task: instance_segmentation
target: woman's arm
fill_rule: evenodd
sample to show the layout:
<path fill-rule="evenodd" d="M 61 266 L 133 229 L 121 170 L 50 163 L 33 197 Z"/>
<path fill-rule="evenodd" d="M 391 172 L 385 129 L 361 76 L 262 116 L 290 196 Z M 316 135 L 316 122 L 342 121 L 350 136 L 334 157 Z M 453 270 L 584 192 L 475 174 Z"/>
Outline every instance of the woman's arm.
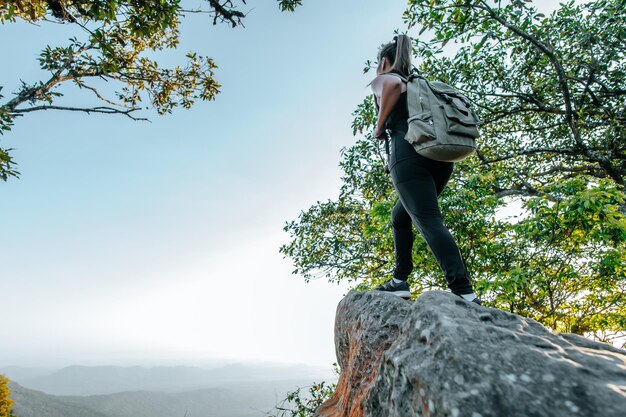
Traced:
<path fill-rule="evenodd" d="M 384 124 L 397 102 L 402 92 L 402 81 L 397 77 L 392 75 L 382 74 L 373 79 L 372 85 L 372 89 L 379 104 L 379 112 L 378 116 L 377 127 L 374 134 L 376 138 L 381 140 L 386 138 L 386 134 L 384 130 Z"/>

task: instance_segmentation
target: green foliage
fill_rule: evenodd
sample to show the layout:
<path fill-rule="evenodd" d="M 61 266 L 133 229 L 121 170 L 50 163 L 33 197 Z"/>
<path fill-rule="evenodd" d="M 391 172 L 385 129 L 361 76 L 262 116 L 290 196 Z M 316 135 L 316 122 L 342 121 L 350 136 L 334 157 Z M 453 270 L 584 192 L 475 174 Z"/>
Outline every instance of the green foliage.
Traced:
<path fill-rule="evenodd" d="M 552 203 L 541 197 L 532 197 L 523 202 L 529 216 L 509 226 L 507 235 L 502 236 L 502 249 L 507 261 L 499 271 L 495 271 L 481 282 L 480 290 L 494 295 L 493 305 L 533 318 L 558 331 L 582 334 L 605 331 L 618 332 L 626 330 L 626 304 L 623 299 L 626 289 L 626 217 L 617 209 L 624 201 L 624 196 L 608 179 L 595 184 L 582 177 L 553 185 L 551 192 L 562 196 L 562 200 Z"/>
<path fill-rule="evenodd" d="M 610 179 L 623 186 L 626 172 L 626 63 L 622 39 L 626 36 L 626 2 L 622 0 L 601 0 L 580 6 L 571 1 L 565 2 L 548 17 L 538 12 L 531 1 L 489 2 L 482 0 L 471 2 L 447 0 L 411 0 L 404 16 L 407 25 L 433 34 L 429 40 L 416 39 L 416 52 L 421 61 L 419 67 L 425 75 L 451 83 L 466 92 L 480 110 L 484 123 L 480 152 L 481 162 L 503 161 L 508 169 L 517 174 L 505 186 L 509 189 L 519 188 L 531 192 L 546 181 L 574 177 L 581 174 Z M 454 56 L 443 56 L 443 45 L 454 44 Z"/>
<path fill-rule="evenodd" d="M 225 22 L 238 26 L 246 15 L 238 10 L 235 2 L 203 1 L 208 9 L 186 10 L 179 0 L 163 0 L 148 2 L 129 0 L 100 0 L 87 2 L 80 0 L 38 0 L 6 1 L 0 0 L 0 22 L 7 24 L 21 20 L 35 23 L 53 21 L 74 25 L 81 36 L 71 38 L 65 46 L 48 46 L 39 54 L 39 66 L 51 74 L 47 80 L 28 83 L 23 81 L 11 99 L 0 103 L 0 135 L 10 130 L 16 118 L 32 111 L 47 110 L 64 110 L 125 115 L 135 120 L 147 120 L 136 116 L 136 112 L 152 106 L 160 115 L 171 113 L 177 107 L 188 109 L 199 100 L 214 100 L 221 86 L 214 77 L 217 64 L 210 58 L 188 51 L 182 64 L 171 68 L 161 68 L 153 57 L 155 51 L 174 49 L 179 45 L 179 24 L 188 12 L 202 12 L 213 16 L 213 23 Z M 57 90 L 63 83 L 70 83 L 92 95 L 99 105 L 80 107 L 63 106 L 54 104 L 65 95 Z M 19 176 L 8 149 L 0 148 L 0 179 Z M 292 11 L 301 4 L 301 0 L 277 0 L 279 8 L 284 11 Z M 109 85 L 116 90 L 102 91 L 93 82 L 97 80 L 113 81 Z"/>
<path fill-rule="evenodd" d="M 302 0 L 279 0 L 279 7 L 281 11 L 289 11 L 294 12 L 295 8 L 302 5 Z"/>
<path fill-rule="evenodd" d="M 5 181 L 11 176 L 18 177 L 20 173 L 13 168 L 15 164 L 9 152 L 12 148 L 5 149 L 0 146 L 0 179 L 3 179 Z M 0 108 L 0 134 L 11 129 L 12 119 L 7 112 Z M 0 93 L 0 99 L 4 98 Z M 3 89 L 0 87 L 0 91 Z"/>
<path fill-rule="evenodd" d="M 337 384 L 332 384 L 328 385 L 323 381 L 306 387 L 299 387 L 295 390 L 288 393 L 286 397 L 275 408 L 275 410 L 267 414 L 267 417 L 313 417 L 316 411 L 321 404 L 332 396 L 336 388 Z M 333 368 L 338 376 L 339 370 L 337 363 L 333 363 Z M 302 392 L 302 388 L 308 388 L 307 392 Z"/>
<path fill-rule="evenodd" d="M 626 167 L 626 113 L 626 71 L 623 44 L 617 41 L 626 35 L 626 8 L 623 0 L 600 0 L 583 6 L 568 2 L 546 18 L 528 1 L 497 2 L 446 0 L 410 0 L 404 16 L 407 27 L 421 31 L 414 44 L 422 74 L 457 86 L 471 98 L 484 120 L 478 152 L 456 166 L 451 180 L 439 199 L 442 213 L 463 254 L 475 288 L 487 304 L 533 318 L 556 331 L 579 333 L 607 341 L 626 331 L 626 209 L 624 186 Z M 279 250 L 294 261 L 295 272 L 309 279 L 322 276 L 333 282 L 350 281 L 356 289 L 369 290 L 388 278 L 392 272 L 394 255 L 390 215 L 396 196 L 389 177 L 384 172 L 379 142 L 371 136 L 377 119 L 371 95 L 356 107 L 352 128 L 358 141 L 349 149 L 342 149 L 343 184 L 337 201 L 319 203 L 300 214 L 297 221 L 287 222 L 284 228 L 293 238 Z M 413 255 L 415 275 L 408 279 L 416 296 L 428 289 L 446 289 L 445 279 L 424 240 L 417 233 Z M 521 212 L 503 219 L 500 211 L 509 204 L 522 205 Z"/>
<path fill-rule="evenodd" d="M 268 414 L 268 417 L 312 417 L 319 406 L 326 400 L 331 397 L 336 387 L 336 384 L 326 385 L 325 381 L 306 387 L 298 387 L 295 391 L 289 392 L 281 404 L 276 406 L 276 410 L 273 414 Z M 308 388 L 307 394 L 302 392 L 302 388 Z"/>
<path fill-rule="evenodd" d="M 8 387 L 9 379 L 0 374 L 0 417 L 13 417 L 12 408 L 13 401 L 9 398 L 11 394 Z"/>

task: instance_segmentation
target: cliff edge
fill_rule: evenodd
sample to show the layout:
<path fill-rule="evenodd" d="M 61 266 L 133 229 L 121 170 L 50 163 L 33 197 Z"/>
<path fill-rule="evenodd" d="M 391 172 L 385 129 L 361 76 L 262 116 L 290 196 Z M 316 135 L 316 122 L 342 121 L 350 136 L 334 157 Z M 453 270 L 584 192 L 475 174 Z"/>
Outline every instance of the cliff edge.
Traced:
<path fill-rule="evenodd" d="M 503 311 L 470 303 L 448 292 L 438 291 L 426 292 L 415 301 L 405 301 L 394 295 L 378 291 L 360 292 L 350 291 L 338 305 L 335 324 L 335 348 L 341 372 L 335 394 L 318 408 L 315 417 L 568 417 L 581 416 L 626 417 L 626 351 L 572 334 L 555 335 L 536 321 Z"/>

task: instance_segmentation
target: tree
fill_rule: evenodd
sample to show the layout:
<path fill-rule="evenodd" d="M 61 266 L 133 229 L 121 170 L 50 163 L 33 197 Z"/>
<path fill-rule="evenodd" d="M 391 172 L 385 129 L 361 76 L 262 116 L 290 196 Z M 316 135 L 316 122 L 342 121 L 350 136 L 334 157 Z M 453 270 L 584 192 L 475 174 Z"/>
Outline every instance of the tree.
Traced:
<path fill-rule="evenodd" d="M 599 0 L 582 6 L 568 1 L 546 18 L 529 1 L 410 0 L 404 15 L 408 30 L 416 29 L 414 52 L 420 58 L 419 69 L 425 76 L 455 85 L 470 98 L 484 120 L 479 152 L 457 165 L 449 186 L 440 197 L 444 218 L 460 247 L 476 289 L 490 305 L 532 318 L 557 331 L 572 332 L 608 341 L 626 332 L 626 199 L 624 191 L 626 168 L 626 71 L 623 41 L 626 36 L 626 4 L 624 0 Z M 393 248 L 390 215 L 396 197 L 391 182 L 383 170 L 382 155 L 372 133 L 376 115 L 370 95 L 354 111 L 353 132 L 359 137 L 355 145 L 342 151 L 343 182 L 338 199 L 320 202 L 300 214 L 298 220 L 287 222 L 283 229 L 291 234 L 291 241 L 281 246 L 280 252 L 294 260 L 294 274 L 302 274 L 306 280 L 323 277 L 332 282 L 353 282 L 356 289 L 369 290 L 387 278 L 392 271 Z M 409 278 L 415 292 L 445 288 L 445 281 L 423 238 L 416 238 L 413 261 L 419 276 Z M 524 207 L 517 217 L 499 218 L 498 211 L 513 202 Z"/>
<path fill-rule="evenodd" d="M 332 396 L 337 387 L 336 383 L 328 384 L 324 381 L 303 387 L 298 387 L 293 391 L 288 392 L 286 396 L 280 403 L 276 405 L 274 409 L 266 414 L 267 417 L 312 417 L 322 403 Z M 338 364 L 335 362 L 333 365 L 333 371 L 338 378 L 340 372 Z M 306 392 L 302 392 L 302 388 L 309 388 Z"/>
<path fill-rule="evenodd" d="M 73 37 L 65 46 L 47 46 L 39 55 L 39 66 L 50 73 L 49 79 L 32 83 L 22 82 L 13 97 L 0 104 L 0 133 L 10 130 L 16 118 L 33 111 L 58 110 L 124 115 L 135 120 L 147 120 L 136 115 L 145 100 L 160 114 L 170 113 L 177 107 L 189 108 L 198 100 L 213 100 L 218 93 L 220 85 L 214 77 L 215 61 L 192 52 L 186 53 L 186 63 L 171 69 L 160 68 L 157 61 L 146 56 L 148 52 L 175 48 L 179 42 L 179 26 L 183 17 L 191 13 L 205 13 L 212 16 L 214 24 L 225 22 L 235 27 L 242 24 L 245 15 L 233 0 L 206 0 L 206 7 L 193 10 L 185 9 L 179 0 L 136 1 L 132 0 L 33 0 L 11 1 L 0 0 L 0 22 L 5 24 L 22 20 L 33 23 L 52 22 L 75 25 L 81 36 Z M 94 95 L 98 105 L 89 107 L 55 104 L 63 94 L 56 89 L 63 84 L 71 84 Z M 0 178 L 17 177 L 19 173 L 8 149 L 0 148 Z M 301 4 L 301 0 L 277 0 L 281 11 L 292 11 Z M 104 92 L 95 83 L 101 80 L 111 81 L 121 89 Z"/>
<path fill-rule="evenodd" d="M 626 2 L 622 0 L 600 0 L 581 6 L 570 0 L 548 17 L 531 5 L 531 1 L 514 0 L 503 6 L 501 1 L 438 1 L 412 0 L 404 16 L 409 27 L 421 25 L 421 32 L 432 25 L 435 37 L 427 42 L 417 41 L 417 53 L 425 58 L 422 65 L 424 71 L 442 78 L 469 93 L 485 118 L 484 139 L 479 157 L 483 164 L 505 162 L 504 166 L 518 174 L 498 190 L 500 194 L 537 195 L 544 183 L 586 175 L 593 178 L 606 178 L 623 187 L 626 179 L 626 126 L 625 49 L 622 40 L 626 34 Z M 436 57 L 450 40 L 459 44 L 459 50 L 453 58 Z"/>
<path fill-rule="evenodd" d="M 286 396 L 280 403 L 276 405 L 273 411 L 266 413 L 267 417 L 304 417 L 313 416 L 316 411 L 322 403 L 331 397 L 336 388 L 336 384 L 327 385 L 325 381 L 305 387 L 297 387 L 294 391 L 288 392 Z M 308 392 L 302 392 L 302 388 L 308 388 Z"/>
<path fill-rule="evenodd" d="M 11 394 L 8 387 L 9 379 L 0 374 L 0 417 L 9 417 L 13 416 L 12 411 L 12 407 L 13 401 L 9 398 Z"/>

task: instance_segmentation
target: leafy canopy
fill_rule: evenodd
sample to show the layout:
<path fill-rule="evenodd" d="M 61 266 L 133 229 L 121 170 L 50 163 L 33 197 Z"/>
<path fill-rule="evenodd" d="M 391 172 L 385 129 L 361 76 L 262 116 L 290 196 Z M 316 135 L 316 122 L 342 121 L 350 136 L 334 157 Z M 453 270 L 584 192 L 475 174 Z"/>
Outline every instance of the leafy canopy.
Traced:
<path fill-rule="evenodd" d="M 626 8 L 625 0 L 599 0 L 585 5 L 567 1 L 547 17 L 529 1 L 410 0 L 403 16 L 423 75 L 455 85 L 469 97 L 484 121 L 478 152 L 455 166 L 453 177 L 439 199 L 445 221 L 462 251 L 476 291 L 492 306 L 530 317 L 555 330 L 582 334 L 608 341 L 626 331 L 626 205 L 624 187 L 626 168 L 626 69 L 625 64 Z M 351 282 L 356 289 L 369 290 L 391 276 L 394 254 L 390 214 L 397 197 L 389 178 L 383 171 L 384 158 L 372 134 L 377 115 L 370 95 L 354 111 L 353 130 L 357 140 L 354 146 L 341 150 L 342 185 L 337 199 L 315 204 L 283 227 L 292 237 L 279 251 L 293 260 L 295 273 L 307 280 L 324 277 L 331 282 Z M 417 234 L 414 246 L 414 275 L 408 279 L 416 295 L 428 289 L 446 289 L 445 279 L 424 240 Z M 503 208 L 520 207 L 518 214 L 504 217 Z M 368 61 L 366 71 L 374 65 Z"/>
<path fill-rule="evenodd" d="M 204 13 L 213 17 L 212 23 L 225 22 L 235 27 L 242 24 L 245 15 L 234 1 L 204 0 L 199 9 L 186 10 L 180 0 L 159 0 L 147 1 L 125 0 L 32 0 L 10 1 L 0 0 L 0 23 L 11 24 L 20 20 L 35 23 L 62 23 L 76 26 L 78 34 L 62 46 L 47 46 L 39 55 L 39 66 L 50 74 L 48 79 L 32 82 L 22 82 L 13 96 L 2 101 L 2 86 L 0 86 L 0 134 L 9 131 L 17 118 L 33 111 L 60 110 L 124 115 L 136 120 L 147 120 L 143 117 L 135 116 L 145 102 L 160 114 L 169 114 L 177 107 L 189 108 L 198 100 L 214 100 L 219 91 L 220 84 L 214 77 L 214 71 L 217 66 L 213 59 L 189 52 L 185 55 L 186 61 L 172 68 L 161 68 L 156 60 L 149 57 L 151 52 L 176 48 L 179 43 L 179 26 L 183 17 L 190 13 Z M 93 95 L 98 105 L 89 107 L 56 104 L 63 95 L 57 88 L 64 84 L 71 84 Z M 19 176 L 9 149 L 0 148 L 0 179 Z M 301 4 L 301 0 L 277 0 L 280 10 L 291 11 Z M 111 81 L 103 92 L 98 82 L 102 80 Z M 40 30 L 45 33 L 44 24 Z"/>

